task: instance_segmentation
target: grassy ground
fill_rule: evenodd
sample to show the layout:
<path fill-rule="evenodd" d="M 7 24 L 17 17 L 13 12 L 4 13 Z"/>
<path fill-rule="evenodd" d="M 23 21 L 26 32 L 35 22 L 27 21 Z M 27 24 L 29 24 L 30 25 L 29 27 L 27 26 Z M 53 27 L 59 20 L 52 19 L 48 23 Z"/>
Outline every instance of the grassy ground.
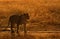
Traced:
<path fill-rule="evenodd" d="M 0 39 L 60 39 L 60 33 L 54 33 L 42 32 L 44 33 L 40 32 L 28 32 L 26 36 L 25 35 L 25 38 L 23 34 L 25 33 L 21 32 L 20 31 L 19 36 L 17 36 L 16 32 L 14 36 L 14 33 L 12 36 L 10 32 L 11 31 L 1 31 L 0 34 Z"/>

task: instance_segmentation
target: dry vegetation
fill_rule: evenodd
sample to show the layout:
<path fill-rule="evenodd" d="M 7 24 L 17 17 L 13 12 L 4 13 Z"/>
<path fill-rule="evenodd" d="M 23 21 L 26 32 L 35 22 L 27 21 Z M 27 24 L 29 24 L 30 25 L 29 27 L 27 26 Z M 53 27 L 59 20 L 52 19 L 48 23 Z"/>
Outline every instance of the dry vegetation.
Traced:
<path fill-rule="evenodd" d="M 12 0 L 7 0 L 9 1 L 5 0 L 0 0 L 0 31 L 1 30 L 3 30 L 1 27 L 5 28 L 6 27 L 8 23 L 8 19 L 11 15 L 16 14 L 22 14 L 18 11 L 24 12 L 28 12 L 30 16 L 30 21 L 31 22 L 27 23 L 27 30 L 29 31 L 60 31 L 60 0 L 14 0 L 16 1 Z M 48 33 L 42 33 L 38 32 L 40 33 L 36 33 L 36 35 L 34 35 L 28 34 L 27 38 L 25 39 L 59 39 L 60 37 L 60 33 L 52 33 L 54 34 L 50 33 L 52 34 Z M 9 32 L 7 31 L 8 32 L 3 32 L 1 31 L 0 34 L 0 39 L 11 39 L 11 35 L 9 30 Z M 24 36 L 21 35 L 20 37 L 15 37 L 12 39 L 24 39 Z M 20 29 L 22 30 L 23 29 L 23 25 Z M 35 33 L 36 32 L 34 32 L 34 33 Z M 39 35 L 38 36 L 38 34 L 39 34 Z M 41 34 L 42 34 L 42 35 L 41 36 Z M 45 35 L 46 35 L 46 36 L 45 37 Z"/>
<path fill-rule="evenodd" d="M 15 32 L 15 36 L 14 33 L 11 37 L 11 33 L 7 31 L 3 32 L 5 31 L 1 32 L 0 33 L 0 39 L 59 39 L 60 37 L 60 33 L 53 33 L 41 32 L 28 32 L 26 36 L 24 38 L 23 33 L 20 32 L 19 36 L 18 37 Z"/>

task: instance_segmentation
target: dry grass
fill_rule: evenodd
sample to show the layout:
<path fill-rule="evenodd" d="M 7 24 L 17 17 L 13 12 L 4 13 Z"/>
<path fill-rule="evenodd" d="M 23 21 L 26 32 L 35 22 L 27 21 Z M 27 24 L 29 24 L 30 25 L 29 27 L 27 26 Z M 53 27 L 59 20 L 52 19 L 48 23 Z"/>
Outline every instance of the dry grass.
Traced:
<path fill-rule="evenodd" d="M 11 35 L 11 33 L 7 31 L 4 32 L 4 31 L 0 32 L 0 39 L 60 39 L 60 33 L 47 33 L 46 31 L 45 33 L 41 33 L 41 32 L 39 32 L 37 33 L 37 32 L 29 32 L 29 33 L 27 33 L 27 35 L 24 37 L 24 35 L 22 35 L 23 33 L 20 33 L 21 35 L 18 35 L 18 36 L 16 34 L 15 35 L 13 34 Z M 12 37 L 11 37 L 12 36 Z"/>
<path fill-rule="evenodd" d="M 21 0 L 20 1 L 18 0 L 13 1 L 15 0 L 12 1 L 8 0 L 9 1 L 5 0 L 0 0 L 0 17 L 2 16 L 8 17 L 3 19 L 2 20 L 1 22 L 1 17 L 0 20 L 0 27 L 1 27 L 1 24 L 5 29 L 5 24 L 7 27 L 9 17 L 14 14 L 19 14 L 21 13 L 16 13 L 14 12 L 19 10 L 24 12 L 28 12 L 30 16 L 30 22 L 27 24 L 29 24 L 27 28 L 28 31 L 60 31 L 60 0 L 28 0 L 24 1 L 26 0 Z M 28 34 L 25 38 L 28 39 L 60 39 L 60 33 L 37 33 L 36 32 Z M 5 31 L 0 31 L 0 39 L 11 39 L 11 35 L 10 32 Z M 24 39 L 24 37 L 25 36 L 21 35 L 16 37 L 13 36 L 13 39 Z M 1 30 L 3 29 L 0 28 L 0 29 Z M 12 14 L 12 12 L 13 12 L 13 13 Z M 22 28 L 21 29 L 22 31 Z M 34 33 L 35 33 L 35 34 L 34 35 Z"/>

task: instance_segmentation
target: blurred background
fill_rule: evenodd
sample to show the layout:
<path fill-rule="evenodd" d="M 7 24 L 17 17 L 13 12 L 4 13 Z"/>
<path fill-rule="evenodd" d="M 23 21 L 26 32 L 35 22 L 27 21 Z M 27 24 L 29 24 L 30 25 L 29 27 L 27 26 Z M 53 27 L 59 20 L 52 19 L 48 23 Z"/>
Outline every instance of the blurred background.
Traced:
<path fill-rule="evenodd" d="M 29 21 L 30 20 L 29 24 L 28 22 L 27 25 L 27 30 L 30 31 L 60 31 L 60 0 L 0 0 L 0 27 L 0 31 L 2 28 L 1 27 L 5 27 L 4 28 L 8 25 L 8 21 L 10 16 L 16 14 L 20 14 L 22 13 L 18 13 L 20 12 L 18 11 L 28 13 L 30 17 Z M 23 27 L 22 25 L 20 29 L 21 29 L 22 31 Z M 59 34 L 60 34 L 60 33 L 59 32 Z M 38 38 L 37 37 L 37 39 L 38 39 Z M 59 38 L 58 37 L 58 39 L 59 39 Z"/>
<path fill-rule="evenodd" d="M 29 30 L 58 30 L 58 31 L 60 30 L 60 0 L 0 0 L 0 23 L 2 26 L 7 26 L 8 23 L 8 20 L 11 15 L 13 15 L 13 14 L 22 14 L 20 12 L 25 12 L 25 13 L 29 13 L 29 16 L 30 16 L 30 24 L 28 23 L 29 26 Z M 19 11 L 21 11 L 19 12 Z"/>

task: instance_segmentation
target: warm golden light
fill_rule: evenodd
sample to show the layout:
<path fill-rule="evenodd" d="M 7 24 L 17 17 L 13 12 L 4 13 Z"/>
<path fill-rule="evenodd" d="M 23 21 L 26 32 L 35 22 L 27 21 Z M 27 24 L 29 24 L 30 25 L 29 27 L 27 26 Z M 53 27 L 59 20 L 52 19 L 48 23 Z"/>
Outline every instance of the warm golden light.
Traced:
<path fill-rule="evenodd" d="M 21 29 L 19 30 L 19 34 L 20 36 L 17 37 L 17 34 L 15 32 L 12 36 L 13 37 L 13 39 L 23 39 L 26 38 L 26 39 L 57 39 L 60 38 L 60 0 L 0 0 L 0 39 L 11 39 L 11 32 L 10 31 L 11 31 L 11 28 L 10 27 L 11 27 L 11 25 L 8 26 L 8 21 L 9 21 L 9 18 L 11 15 L 21 15 L 22 12 L 24 14 L 24 13 L 28 13 L 30 17 L 29 22 L 27 23 L 27 34 L 26 37 L 24 37 L 23 29 L 25 29 L 23 28 L 23 25 L 19 27 Z M 3 30 L 5 30 L 4 32 Z M 16 28 L 14 29 L 15 30 Z M 8 27 L 7 26 L 8 26 Z M 6 27 L 7 27 L 7 28 Z M 14 34 L 15 34 L 15 35 Z M 14 36 L 13 36 L 14 35 Z"/>

